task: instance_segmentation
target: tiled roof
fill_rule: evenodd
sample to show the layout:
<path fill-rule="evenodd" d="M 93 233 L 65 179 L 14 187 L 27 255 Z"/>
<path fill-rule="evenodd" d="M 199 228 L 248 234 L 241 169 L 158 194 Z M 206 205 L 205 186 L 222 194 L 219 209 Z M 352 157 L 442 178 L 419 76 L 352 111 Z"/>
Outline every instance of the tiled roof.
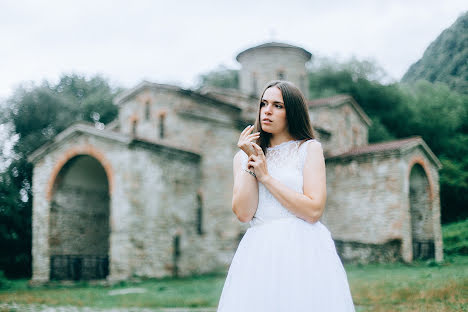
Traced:
<path fill-rule="evenodd" d="M 67 139 L 71 137 L 76 133 L 82 133 L 103 138 L 126 145 L 138 145 L 147 148 L 161 148 L 185 154 L 192 157 L 199 158 L 201 154 L 197 151 L 191 150 L 179 145 L 164 141 L 149 141 L 143 138 L 135 137 L 109 130 L 100 130 L 96 128 L 93 123 L 82 121 L 77 121 L 59 133 L 53 138 L 32 152 L 27 158 L 30 163 L 35 163 Z"/>
<path fill-rule="evenodd" d="M 351 96 L 346 94 L 338 94 L 340 95 L 331 96 L 333 97 L 322 98 L 311 100 L 308 101 L 309 106 L 318 106 L 325 105 L 340 104 L 345 101 L 352 97 Z"/>
<path fill-rule="evenodd" d="M 218 101 L 229 103 L 240 108 L 246 108 L 240 102 L 246 102 L 257 101 L 256 99 L 246 95 L 242 93 L 236 89 L 227 89 L 214 87 L 208 86 L 210 87 L 204 87 L 196 91 L 200 94 L 206 97 L 212 98 Z"/>
<path fill-rule="evenodd" d="M 357 155 L 369 153 L 374 153 L 379 151 L 383 151 L 392 150 L 398 149 L 408 144 L 413 142 L 417 142 L 421 139 L 419 135 L 414 137 L 406 138 L 404 139 L 385 142 L 378 143 L 355 147 L 344 153 L 336 155 L 332 157 L 341 157 Z"/>
<path fill-rule="evenodd" d="M 421 145 L 427 154 L 430 159 L 435 163 L 437 167 L 441 168 L 441 164 L 437 157 L 433 153 L 424 141 L 420 136 L 414 136 L 412 137 L 390 141 L 378 143 L 355 147 L 343 153 L 335 155 L 331 155 L 327 157 L 327 160 L 348 158 L 352 158 L 358 156 L 368 154 L 373 154 L 390 151 L 407 149 L 419 145 Z"/>
<path fill-rule="evenodd" d="M 188 89 L 184 89 L 180 87 L 173 85 L 154 83 L 146 81 L 142 81 L 142 82 L 133 88 L 127 90 L 116 96 L 113 103 L 119 106 L 138 94 L 140 92 L 145 89 L 157 89 L 168 90 L 172 91 L 189 96 L 199 97 L 215 101 L 219 104 L 221 104 L 226 107 L 233 108 L 237 110 L 241 110 L 241 108 L 227 101 L 223 100 L 210 96 L 206 96 L 196 91 Z M 207 101 L 201 101 L 202 104 Z"/>

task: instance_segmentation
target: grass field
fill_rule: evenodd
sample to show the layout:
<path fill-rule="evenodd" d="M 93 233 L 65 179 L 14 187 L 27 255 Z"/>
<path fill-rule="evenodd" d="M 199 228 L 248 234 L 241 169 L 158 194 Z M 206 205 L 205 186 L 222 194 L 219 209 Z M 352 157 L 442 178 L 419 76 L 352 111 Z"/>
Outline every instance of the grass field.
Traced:
<path fill-rule="evenodd" d="M 465 242 L 452 237 L 461 235 L 468 230 L 468 221 L 444 229 L 444 242 L 446 237 L 452 239 L 453 243 L 447 242 L 447 248 L 456 245 L 456 252 L 446 255 L 444 263 L 439 264 L 431 261 L 408 264 L 398 263 L 389 264 L 345 265 L 354 302 L 358 311 L 441 311 L 468 311 L 468 256 L 457 253 L 464 249 Z M 45 286 L 30 288 L 27 280 L 10 281 L 10 288 L 0 291 L 0 302 L 7 303 L 84 306 L 103 308 L 124 307 L 213 307 L 217 305 L 224 281 L 225 274 L 177 279 L 146 280 L 136 283 L 122 283 L 112 286 L 91 285 L 85 282 L 69 286 Z M 135 288 L 145 292 L 114 295 L 110 295 L 109 291 Z"/>
<path fill-rule="evenodd" d="M 345 265 L 354 301 L 361 311 L 468 311 L 468 256 L 454 256 L 442 264 L 420 262 L 409 265 L 401 264 L 373 264 L 364 266 L 354 265 Z M 87 306 L 104 308 L 117 307 L 212 307 L 216 306 L 224 281 L 224 275 L 209 275 L 205 276 L 177 279 L 148 280 L 137 283 L 123 283 L 111 287 L 95 286 L 83 283 L 72 286 L 62 286 L 29 288 L 26 280 L 17 280 L 12 282 L 12 287 L 8 290 L 0 291 L 0 302 L 59 305 Z M 147 292 L 110 296 L 109 291 L 113 290 L 131 288 L 143 288 Z"/>

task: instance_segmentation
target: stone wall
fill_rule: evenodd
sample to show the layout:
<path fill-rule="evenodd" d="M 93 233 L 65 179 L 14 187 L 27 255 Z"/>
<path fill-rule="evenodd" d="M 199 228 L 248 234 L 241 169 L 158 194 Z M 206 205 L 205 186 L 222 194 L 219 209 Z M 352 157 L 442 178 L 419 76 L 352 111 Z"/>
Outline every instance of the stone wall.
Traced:
<path fill-rule="evenodd" d="M 131 149 L 131 157 L 130 161 L 135 165 L 130 166 L 129 179 L 125 186 L 125 195 L 131 206 L 131 211 L 125 220 L 126 234 L 130 243 L 131 249 L 121 251 L 129 254 L 129 260 L 125 273 L 130 276 L 161 277 L 171 275 L 178 269 L 180 259 L 174 259 L 175 250 L 173 244 L 174 237 L 180 235 L 184 240 L 186 236 L 194 235 L 195 229 L 194 224 L 196 220 L 197 196 L 198 186 L 196 182 L 200 180 L 199 163 L 180 158 L 176 153 L 157 152 L 136 144 Z"/>
<path fill-rule="evenodd" d="M 353 108 L 347 103 L 342 105 L 333 107 L 328 106 L 310 107 L 309 110 L 309 115 L 313 126 L 319 127 L 331 133 L 330 139 L 322 141 L 324 152 L 327 154 L 339 154 L 344 152 L 353 147 L 368 145 L 368 127 Z"/>
<path fill-rule="evenodd" d="M 75 242 L 68 239 L 66 233 L 58 234 L 49 224 L 53 224 L 57 230 L 66 224 L 74 234 L 81 232 L 81 226 L 51 209 L 51 203 L 62 203 L 77 207 L 73 194 L 68 195 L 61 190 L 68 188 L 66 183 L 61 186 L 60 171 L 76 155 L 88 155 L 98 160 L 105 169 L 109 185 L 110 209 L 110 230 L 109 237 L 110 279 L 120 279 L 135 275 L 164 276 L 172 271 L 172 235 L 177 227 L 187 228 L 193 224 L 197 205 L 196 197 L 198 186 L 194 181 L 200 181 L 199 159 L 192 154 L 154 145 L 134 144 L 130 146 L 111 140 L 91 135 L 79 134 L 64 140 L 35 164 L 33 175 L 33 263 L 34 281 L 45 281 L 49 279 L 50 269 L 50 256 L 55 252 L 90 252 L 95 247 L 89 247 L 83 251 L 80 241 L 91 244 L 95 241 L 88 241 L 79 239 Z M 89 220 L 91 205 L 82 206 L 85 202 L 80 200 L 79 215 L 85 226 Z M 53 243 L 55 238 L 64 240 L 64 244 Z M 81 166 L 82 171 L 86 172 L 86 166 Z M 183 194 L 174 198 L 174 193 Z M 149 150 L 150 146 L 157 150 Z M 92 179 L 91 185 L 97 181 Z"/>
<path fill-rule="evenodd" d="M 343 263 L 358 263 L 362 264 L 375 263 L 385 263 L 401 261 L 402 260 L 401 249 L 401 240 L 395 239 L 382 244 L 374 244 L 344 241 L 340 240 L 335 240 L 335 245 L 340 258 Z"/>
<path fill-rule="evenodd" d="M 407 243 L 403 247 L 407 262 L 419 257 L 413 254 L 416 242 L 422 242 L 433 241 L 434 246 L 421 246 L 425 248 L 432 248 L 436 261 L 443 261 L 443 244 L 441 227 L 440 200 L 440 189 L 438 168 L 431 161 L 427 151 L 419 147 L 414 147 L 404 153 L 405 173 L 405 180 L 403 185 L 404 195 L 404 201 L 408 208 L 407 220 L 403 225 L 407 239 Z M 415 194 L 410 190 L 417 191 L 421 187 L 425 189 L 419 191 L 421 200 L 410 201 Z M 414 228 L 415 225 L 419 227 Z"/>
<path fill-rule="evenodd" d="M 436 167 L 430 163 L 428 156 L 424 153 L 424 149 L 420 145 L 403 151 L 398 150 L 327 160 L 327 190 L 328 196 L 326 208 L 322 220 L 330 230 L 334 239 L 338 241 L 343 253 L 342 257 L 347 261 L 355 261 L 358 257 L 360 262 L 368 262 L 372 259 L 383 261 L 402 259 L 408 262 L 413 260 L 413 240 L 412 235 L 426 229 L 422 228 L 412 228 L 423 224 L 411 222 L 410 201 L 410 170 L 415 161 L 423 162 L 428 169 L 428 179 L 431 186 L 430 194 L 435 194 L 430 203 L 425 208 L 430 210 L 431 218 L 423 225 L 432 224 L 435 244 L 435 261 L 441 261 L 442 252 L 440 222 L 440 209 L 437 191 L 432 180 L 438 179 Z M 395 253 L 395 247 L 398 241 L 400 245 L 399 254 Z"/>
<path fill-rule="evenodd" d="M 203 217 L 202 224 L 206 231 L 202 235 L 186 233 L 180 237 L 180 274 L 201 273 L 220 269 L 224 270 L 229 265 L 237 245 L 239 233 L 246 227 L 237 220 L 231 209 L 233 180 L 232 165 L 233 158 L 238 149 L 236 144 L 241 131 L 239 121 L 240 111 L 217 106 L 212 103 L 200 103 L 200 98 L 194 98 L 175 92 L 155 89 L 143 91 L 121 106 L 123 116 L 127 115 L 140 105 L 139 99 L 148 98 L 153 105 L 154 112 L 164 111 L 166 115 L 165 132 L 165 138 L 156 138 L 150 133 L 155 133 L 156 125 L 142 123 L 137 135 L 149 140 L 154 140 L 188 148 L 198 151 L 202 156 L 200 166 L 201 178 L 191 182 L 197 185 L 203 211 Z M 128 131 L 129 127 L 122 125 L 122 131 Z M 195 228 L 196 224 L 192 224 L 189 228 Z M 178 230 L 184 232 L 184 226 Z M 187 246 L 195 247 L 187 250 Z M 128 120 L 122 116 L 123 121 Z"/>
<path fill-rule="evenodd" d="M 327 160 L 327 201 L 326 210 L 323 216 L 323 220 L 333 234 L 334 239 L 373 244 L 382 244 L 389 240 L 402 238 L 401 229 L 401 223 L 405 216 L 405 203 L 401 201 L 403 194 L 402 184 L 404 179 L 404 168 L 399 155 L 395 154 L 378 155 L 374 154 L 357 158 Z"/>
<path fill-rule="evenodd" d="M 119 132 L 132 136 L 145 139 L 149 141 L 166 143 L 170 145 L 174 144 L 198 150 L 201 146 L 205 139 L 203 135 L 206 131 L 204 128 L 203 123 L 211 124 L 215 123 L 234 128 L 237 124 L 235 121 L 239 119 L 241 113 L 240 109 L 206 98 L 195 93 L 173 90 L 166 87 L 147 87 L 137 91 L 136 94 L 120 104 L 118 120 L 119 120 Z M 179 117 L 183 115 L 196 117 L 199 121 L 196 128 L 185 124 Z M 133 121 L 136 121 L 136 127 L 134 132 L 133 127 Z M 161 128 L 163 128 L 163 136 L 161 136 Z M 147 110 L 149 115 L 147 120 Z"/>
<path fill-rule="evenodd" d="M 253 49 L 241 54 L 239 58 L 242 67 L 239 74 L 240 89 L 243 93 L 259 97 L 267 83 L 272 80 L 288 80 L 295 84 L 304 94 L 308 99 L 308 89 L 309 81 L 306 70 L 305 63 L 309 61 L 310 57 L 302 49 L 296 48 L 266 47 L 257 49 Z"/>

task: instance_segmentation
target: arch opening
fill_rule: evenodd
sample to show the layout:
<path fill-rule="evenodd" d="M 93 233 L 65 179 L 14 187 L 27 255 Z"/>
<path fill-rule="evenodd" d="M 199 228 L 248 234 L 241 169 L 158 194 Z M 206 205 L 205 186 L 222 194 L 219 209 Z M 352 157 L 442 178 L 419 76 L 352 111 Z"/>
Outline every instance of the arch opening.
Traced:
<path fill-rule="evenodd" d="M 59 172 L 53 184 L 53 194 L 50 202 L 49 235 L 50 280 L 90 280 L 106 278 L 109 272 L 109 241 L 110 227 L 109 222 L 110 210 L 109 182 L 104 168 L 96 158 L 86 155 L 77 155 L 66 162 Z"/>
<path fill-rule="evenodd" d="M 424 169 L 420 164 L 416 164 L 411 168 L 409 186 L 409 196 L 411 223 L 413 258 L 413 260 L 423 260 L 435 258 L 435 246 L 434 241 L 432 208 L 430 193 L 430 186 L 428 178 Z"/>

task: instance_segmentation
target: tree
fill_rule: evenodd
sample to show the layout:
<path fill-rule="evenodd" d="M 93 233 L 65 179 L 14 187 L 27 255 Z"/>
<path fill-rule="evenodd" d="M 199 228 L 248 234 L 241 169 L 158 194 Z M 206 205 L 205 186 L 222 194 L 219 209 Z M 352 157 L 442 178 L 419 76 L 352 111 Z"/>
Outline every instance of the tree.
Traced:
<path fill-rule="evenodd" d="M 238 89 L 239 87 L 239 71 L 234 69 L 230 69 L 224 66 L 218 66 L 217 68 L 211 71 L 202 74 L 198 76 L 198 82 L 197 84 L 198 88 L 209 86 L 221 88 L 225 88 Z"/>
<path fill-rule="evenodd" d="M 369 131 L 369 141 L 374 142 L 417 135 L 421 136 L 439 158 L 443 165 L 440 175 L 440 187 L 442 222 L 447 223 L 468 218 L 468 212 L 465 207 L 468 200 L 468 161 L 464 155 L 468 155 L 468 97 L 451 90 L 443 83 L 434 84 L 426 81 L 419 81 L 410 85 L 392 82 L 387 84 L 381 83 L 377 77 L 386 77 L 382 74 L 372 75 L 373 70 L 380 71 L 378 66 L 373 66 L 368 63 L 361 65 L 354 60 L 340 64 L 329 60 L 322 60 L 319 64 L 311 68 L 310 76 L 310 94 L 314 97 L 323 97 L 343 93 L 350 94 L 362 107 L 372 120 L 373 124 Z"/>
<path fill-rule="evenodd" d="M 108 123 L 117 116 L 118 110 L 111 100 L 119 90 L 111 87 L 104 77 L 96 76 L 89 79 L 75 74 L 62 76 L 59 82 L 55 86 L 46 81 L 38 86 L 33 84 L 19 86 L 11 97 L 6 100 L 7 106 L 3 105 L 0 123 L 9 124 L 13 135 L 19 137 L 13 148 L 13 156 L 9 157 L 5 171 L 0 173 L 0 250 L 9 250 L 0 254 L 0 271 L 4 270 L 7 277 L 25 277 L 31 275 L 31 250 L 32 164 L 27 162 L 27 156 L 39 147 L 49 141 L 58 133 L 62 131 L 75 121 L 84 120 L 97 123 Z M 7 158 L 3 155 L 0 159 Z"/>
<path fill-rule="evenodd" d="M 343 63 L 339 63 L 323 58 L 309 70 L 309 93 L 312 98 L 328 97 L 338 94 L 349 94 L 354 98 L 374 122 L 369 130 L 369 141 L 372 142 L 387 140 L 401 136 L 400 130 L 404 121 L 409 117 L 410 111 L 404 105 L 401 92 L 397 83 L 392 83 L 385 85 L 379 81 L 389 79 L 384 71 L 377 65 L 370 61 L 360 61 L 352 59 Z"/>
<path fill-rule="evenodd" d="M 402 89 L 407 105 L 412 111 L 413 120 L 408 125 L 408 129 L 415 133 L 419 133 L 442 162 L 443 167 L 440 173 L 440 191 L 442 211 L 442 222 L 446 223 L 461 220 L 468 218 L 468 211 L 465 206 L 468 201 L 468 160 L 466 156 L 468 152 L 468 96 L 463 95 L 449 89 L 447 85 L 440 83 L 433 84 L 422 80 L 410 85 L 403 85 Z"/>

